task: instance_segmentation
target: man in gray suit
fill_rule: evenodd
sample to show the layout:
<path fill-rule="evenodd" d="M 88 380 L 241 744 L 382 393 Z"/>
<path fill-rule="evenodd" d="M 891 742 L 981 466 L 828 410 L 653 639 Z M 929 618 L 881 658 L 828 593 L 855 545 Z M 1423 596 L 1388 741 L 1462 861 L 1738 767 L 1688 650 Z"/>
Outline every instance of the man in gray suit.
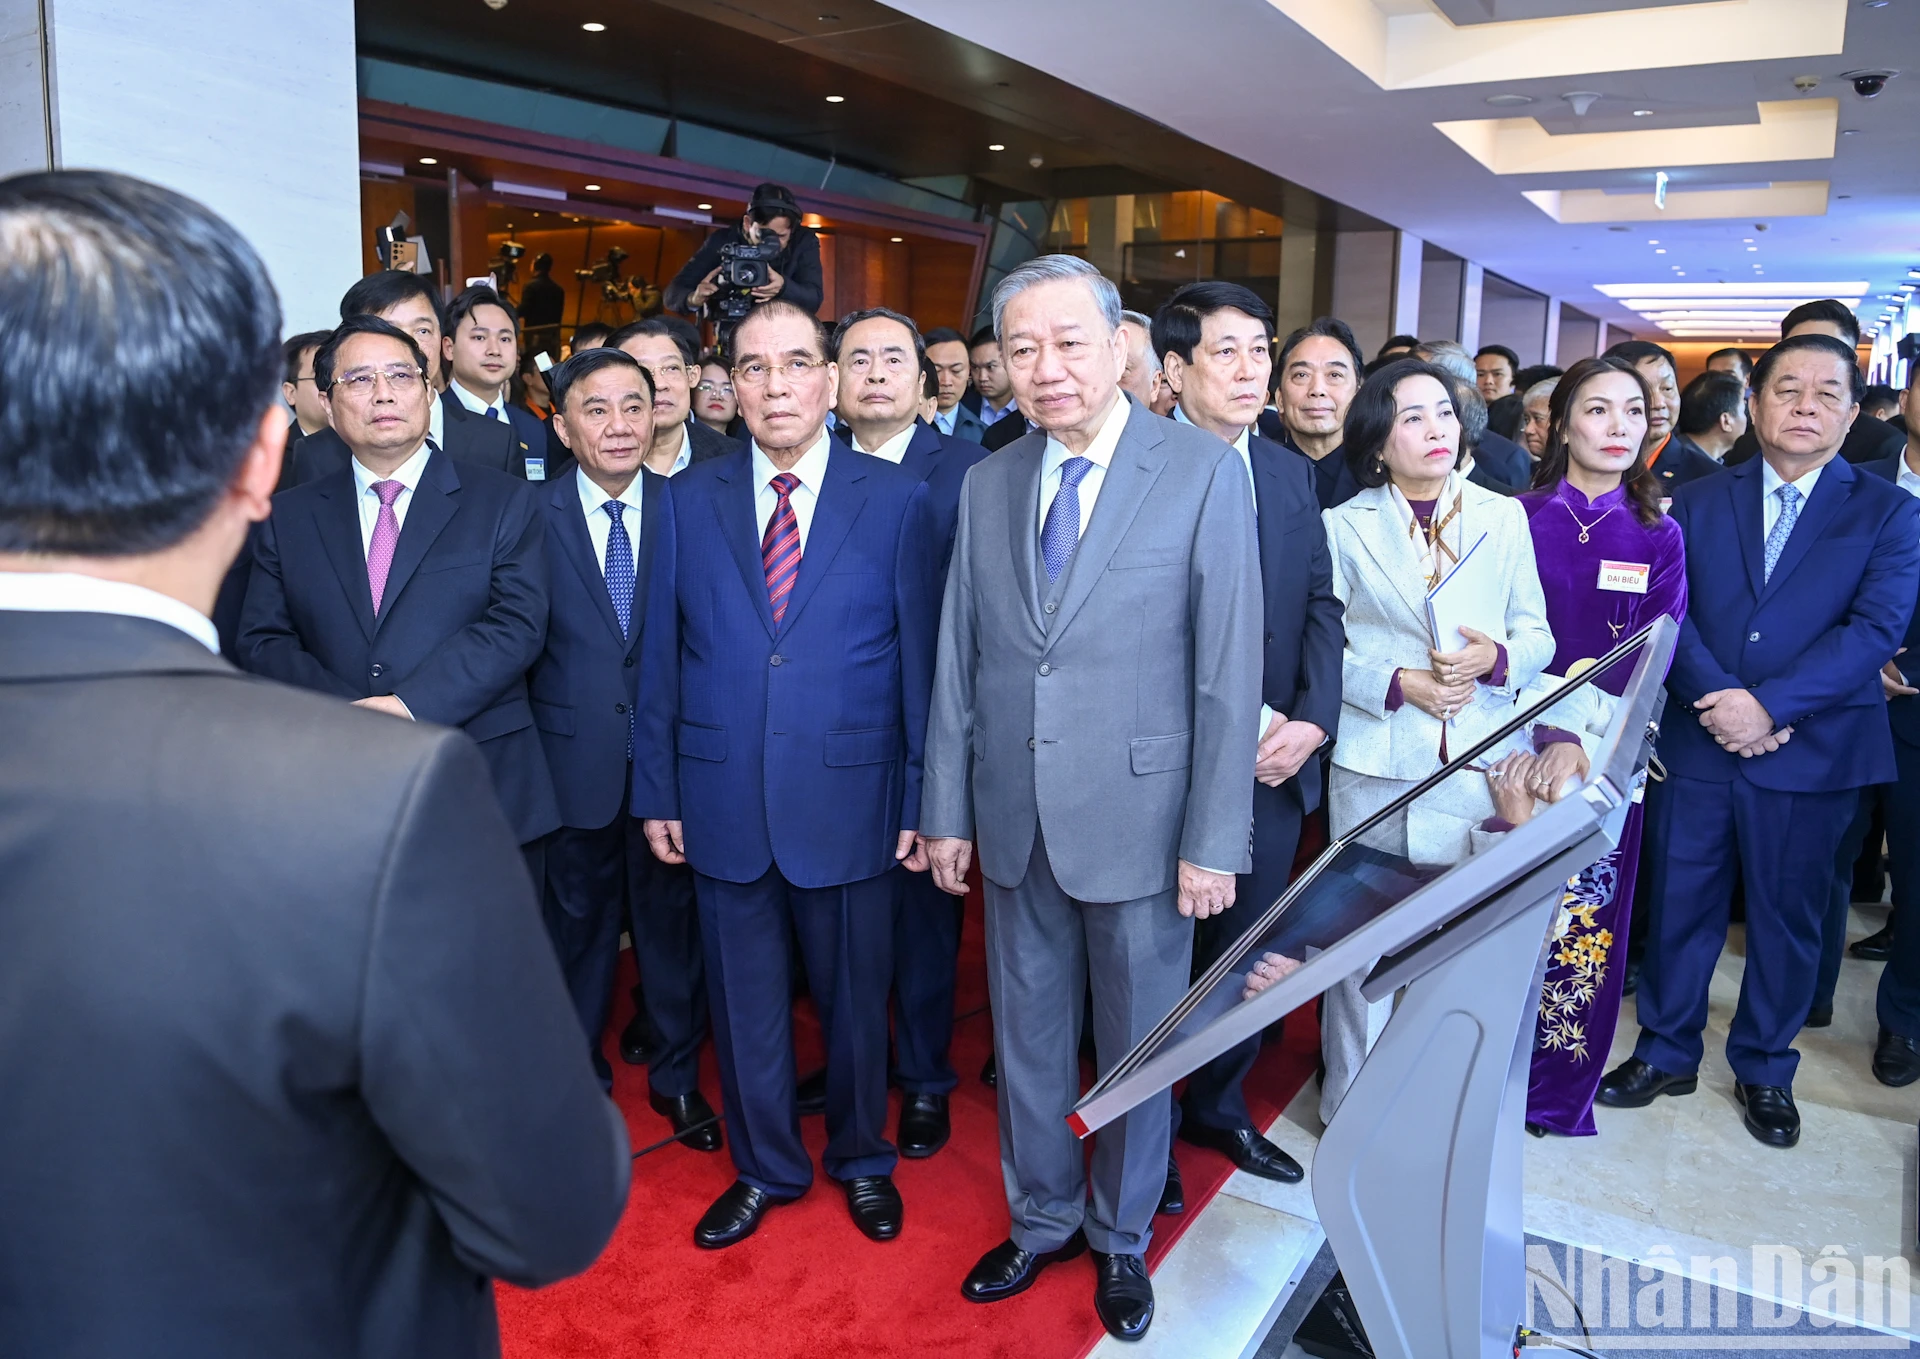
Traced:
<path fill-rule="evenodd" d="M 1093 1161 L 1091 1211 L 1081 1150 L 1064 1120 L 1079 1095 L 1077 1051 L 1089 977 L 1097 1058 L 1104 1072 L 1166 1015 L 1188 987 L 1193 920 L 1228 908 L 1250 860 L 1251 782 L 1261 700 L 1261 592 L 1254 516 L 1246 468 L 1230 445 L 1129 403 L 1117 386 L 1128 355 L 1116 289 L 1082 259 L 1048 255 L 1018 267 L 994 292 L 994 320 L 1020 407 L 1040 428 L 973 467 L 964 487 L 944 606 L 920 822 L 938 884 L 961 894 L 976 839 L 986 884 L 987 957 L 995 1026 L 1002 1160 L 1012 1222 L 1009 1239 L 983 1256 L 963 1286 L 965 1297 L 984 1303 L 1022 1292 L 1046 1265 L 1093 1247 L 1097 1258 L 1096 1309 L 1109 1332 L 1125 1340 L 1145 1335 L 1154 1309 L 1143 1258 L 1165 1177 L 1170 1138 L 1166 1104 L 1155 1100 L 1100 1134 Z"/>

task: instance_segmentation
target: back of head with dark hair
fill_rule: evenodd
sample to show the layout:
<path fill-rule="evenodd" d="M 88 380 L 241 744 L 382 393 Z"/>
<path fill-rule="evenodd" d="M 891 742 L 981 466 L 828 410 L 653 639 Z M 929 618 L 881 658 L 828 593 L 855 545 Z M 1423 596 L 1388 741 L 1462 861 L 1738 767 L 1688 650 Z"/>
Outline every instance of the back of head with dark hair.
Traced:
<path fill-rule="evenodd" d="M 1154 315 L 1151 325 L 1152 352 L 1163 359 L 1168 353 L 1177 354 L 1185 363 L 1193 362 L 1195 348 L 1200 342 L 1202 325 L 1206 317 L 1224 310 L 1237 310 L 1260 322 L 1271 337 L 1275 323 L 1274 312 L 1263 299 L 1243 285 L 1219 280 L 1205 280 L 1181 286 Z"/>
<path fill-rule="evenodd" d="M 314 377 L 318 389 L 323 392 L 330 391 L 336 370 L 338 353 L 346 341 L 357 335 L 377 335 L 402 341 L 423 374 L 432 374 L 425 355 L 412 335 L 373 313 L 361 313 L 345 318 L 314 355 Z"/>
<path fill-rule="evenodd" d="M 1795 328 L 1803 324 L 1821 322 L 1832 324 L 1842 330 L 1850 344 L 1857 348 L 1859 341 L 1859 325 L 1853 311 L 1843 303 L 1834 299 L 1824 299 L 1804 303 L 1788 312 L 1781 324 L 1781 337 L 1786 339 Z"/>
<path fill-rule="evenodd" d="M 546 379 L 555 413 L 564 413 L 567 394 L 575 384 L 594 373 L 610 367 L 630 368 L 638 372 L 650 402 L 654 395 L 654 384 L 645 367 L 616 346 L 603 346 L 580 351 L 547 372 Z"/>
<path fill-rule="evenodd" d="M 964 337 L 956 330 L 950 327 L 936 327 L 925 332 L 923 338 L 927 346 L 949 343 L 965 343 Z"/>
<path fill-rule="evenodd" d="M 1356 393 L 1348 409 L 1343 430 L 1343 453 L 1355 478 L 1362 487 L 1375 488 L 1386 484 L 1391 478 L 1380 456 L 1389 440 L 1397 410 L 1395 388 L 1406 379 L 1422 375 L 1436 380 L 1456 403 L 1459 383 L 1448 371 L 1423 359 L 1404 358 L 1389 362 L 1365 382 Z M 1464 448 L 1465 436 L 1463 424 L 1462 442 Z"/>
<path fill-rule="evenodd" d="M 939 391 L 939 372 L 933 361 L 923 351 L 920 357 L 922 379 L 921 388 L 921 400 L 936 399 Z"/>
<path fill-rule="evenodd" d="M 1381 361 L 1391 350 L 1405 350 L 1410 351 L 1418 347 L 1420 342 L 1417 337 L 1405 334 L 1398 334 L 1390 337 L 1381 345 L 1375 356 L 1375 362 Z"/>
<path fill-rule="evenodd" d="M 1840 339 L 1823 334 L 1806 334 L 1784 339 L 1766 351 L 1756 363 L 1750 382 L 1751 389 L 1757 394 L 1765 387 L 1773 370 L 1785 355 L 1801 350 L 1817 349 L 1844 360 L 1850 379 L 1851 398 L 1854 404 L 1859 404 L 1865 392 L 1865 379 L 1859 368 L 1856 349 Z"/>
<path fill-rule="evenodd" d="M 988 344 L 998 344 L 997 338 L 991 325 L 978 328 L 967 340 L 969 350 Z"/>
<path fill-rule="evenodd" d="M 192 199 L 131 177 L 96 170 L 26 174 L 0 181 L 0 505 L 0 551 L 108 557 L 147 553 L 174 546 L 202 526 L 232 482 L 268 408 L 277 404 L 283 364 L 279 302 L 260 258 L 232 225 Z"/>
<path fill-rule="evenodd" d="M 1514 382 L 1515 390 L 1524 394 L 1526 390 L 1543 381 L 1561 376 L 1565 370 L 1557 365 L 1543 363 L 1522 368 L 1515 373 Z"/>
<path fill-rule="evenodd" d="M 1677 374 L 1678 366 L 1671 352 L 1658 344 L 1646 340 L 1633 339 L 1620 342 L 1608 348 L 1601 357 L 1620 359 L 1631 365 L 1638 365 L 1656 358 L 1665 361 Z"/>
<path fill-rule="evenodd" d="M 444 331 L 449 336 L 453 335 L 478 306 L 495 306 L 505 312 L 513 329 L 518 330 L 519 321 L 517 309 L 494 288 L 484 284 L 469 287 L 460 292 L 446 308 L 444 320 Z"/>
<path fill-rule="evenodd" d="M 698 363 L 698 346 L 697 339 L 690 343 L 683 332 L 658 316 L 629 323 L 610 333 L 603 342 L 606 347 L 618 349 L 630 340 L 643 337 L 664 337 L 673 342 L 682 355 L 683 362 L 691 368 Z"/>
<path fill-rule="evenodd" d="M 1493 354 L 1504 359 L 1508 365 L 1510 372 L 1517 378 L 1521 366 L 1517 352 L 1507 346 L 1499 344 L 1483 345 L 1474 355 L 1476 359 Z"/>
<path fill-rule="evenodd" d="M 1746 384 L 1730 373 L 1707 370 L 1690 381 L 1682 393 L 1677 427 L 1683 435 L 1695 435 L 1716 427 L 1722 416 L 1737 413 L 1746 395 Z"/>
<path fill-rule="evenodd" d="M 1891 386 L 1884 384 L 1871 384 L 1864 389 L 1860 403 L 1864 412 L 1871 414 L 1892 408 L 1897 409 L 1900 395 Z"/>
<path fill-rule="evenodd" d="M 572 333 L 571 346 L 574 352 L 605 345 L 613 329 L 598 320 L 579 324 Z"/>
<path fill-rule="evenodd" d="M 298 377 L 302 358 L 308 351 L 316 349 L 329 338 L 331 331 L 311 331 L 294 335 L 285 340 L 282 346 L 284 381 L 293 383 Z"/>
<path fill-rule="evenodd" d="M 1716 360 L 1725 356 L 1734 356 L 1740 368 L 1739 377 L 1743 383 L 1750 377 L 1753 366 L 1753 358 L 1746 350 L 1736 347 L 1727 347 L 1713 351 L 1707 357 L 1705 361 L 1709 367 Z"/>
<path fill-rule="evenodd" d="M 437 319 L 441 317 L 441 307 L 436 292 L 427 276 L 396 270 L 381 270 L 357 280 L 347 291 L 340 304 L 340 313 L 343 320 L 358 314 L 378 314 L 415 297 L 427 299 Z"/>
<path fill-rule="evenodd" d="M 837 363 L 846 333 L 856 324 L 870 319 L 887 319 L 903 325 L 909 333 L 917 362 L 924 364 L 926 343 L 912 319 L 904 314 L 885 307 L 873 307 L 848 313 L 833 327 L 828 343 L 828 353 Z"/>
<path fill-rule="evenodd" d="M 1366 367 L 1366 362 L 1350 327 L 1343 321 L 1333 317 L 1319 317 L 1307 326 L 1300 327 L 1289 334 L 1279 346 L 1274 358 L 1274 369 L 1277 374 L 1282 371 L 1293 349 L 1305 340 L 1316 336 L 1334 339 L 1343 345 L 1350 353 L 1353 359 L 1355 381 L 1359 382 Z"/>

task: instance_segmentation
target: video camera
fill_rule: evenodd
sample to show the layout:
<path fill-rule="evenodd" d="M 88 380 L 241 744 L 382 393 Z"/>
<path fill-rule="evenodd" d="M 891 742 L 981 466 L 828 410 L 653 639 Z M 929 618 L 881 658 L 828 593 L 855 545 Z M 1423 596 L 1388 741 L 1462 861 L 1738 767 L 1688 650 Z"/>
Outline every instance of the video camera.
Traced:
<path fill-rule="evenodd" d="M 744 318 L 755 304 L 753 290 L 771 283 L 771 266 L 781 255 L 782 247 L 775 241 L 760 242 L 734 242 L 721 245 L 718 287 L 713 306 L 722 318 L 736 321 Z"/>
<path fill-rule="evenodd" d="M 525 246 L 509 237 L 500 246 L 499 255 L 488 264 L 490 270 L 502 291 L 515 282 L 518 262 L 525 254 Z"/>
<path fill-rule="evenodd" d="M 610 247 L 604 259 L 590 268 L 577 268 L 574 272 L 577 278 L 589 282 L 600 282 L 603 294 L 609 301 L 622 299 L 626 292 L 621 276 L 621 265 L 628 256 L 628 252 L 617 245 Z"/>

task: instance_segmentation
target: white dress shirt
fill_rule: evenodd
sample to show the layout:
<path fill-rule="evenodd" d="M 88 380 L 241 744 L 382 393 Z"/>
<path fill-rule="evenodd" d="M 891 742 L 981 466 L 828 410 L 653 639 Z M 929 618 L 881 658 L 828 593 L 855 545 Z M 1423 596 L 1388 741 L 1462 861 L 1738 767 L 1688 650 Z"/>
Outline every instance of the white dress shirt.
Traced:
<path fill-rule="evenodd" d="M 404 488 L 394 500 L 393 508 L 397 524 L 403 528 L 412 496 L 431 454 L 431 446 L 424 444 L 387 478 L 381 478 L 369 470 L 355 457 L 350 460 L 356 487 L 363 551 L 363 556 L 370 552 L 371 540 L 377 522 L 381 504 L 378 494 L 371 488 L 380 480 L 398 480 Z"/>
<path fill-rule="evenodd" d="M 1257 494 L 1250 454 L 1250 438 L 1253 427 L 1244 427 L 1232 445 L 1239 454 L 1247 472 L 1250 489 L 1255 491 L 1254 501 L 1257 520 Z M 1186 416 L 1183 408 L 1176 403 L 1172 416 L 1177 422 L 1194 425 L 1193 421 Z"/>
<path fill-rule="evenodd" d="M 1069 457 L 1082 456 L 1095 464 L 1079 482 L 1077 490 L 1080 507 L 1079 535 L 1084 536 L 1119 440 L 1128 420 L 1133 405 L 1117 390 L 1109 412 L 1085 453 L 1076 455 L 1049 434 L 1043 458 L 1036 533 L 1043 532 L 1048 510 L 1061 485 L 1063 464 Z"/>
<path fill-rule="evenodd" d="M 576 479 L 588 531 L 601 572 L 604 578 L 611 519 L 603 508 L 613 497 L 588 477 L 584 468 L 576 466 Z M 617 499 L 628 508 L 622 516 L 637 564 L 641 532 L 641 515 L 643 500 L 643 476 L 637 474 Z"/>
<path fill-rule="evenodd" d="M 804 556 L 812 518 L 827 467 L 831 440 L 824 427 L 817 440 L 788 471 L 800 481 L 788 498 L 795 517 L 801 549 Z M 762 542 L 778 501 L 778 495 L 770 482 L 780 472 L 754 440 L 751 449 L 751 462 L 756 490 L 755 505 L 758 534 Z"/>
<path fill-rule="evenodd" d="M 853 437 L 852 446 L 856 451 L 880 458 L 898 465 L 902 462 L 917 426 L 917 422 L 910 424 L 896 435 L 881 444 L 878 448 L 869 450 L 863 447 L 857 435 Z"/>
<path fill-rule="evenodd" d="M 1920 473 L 1915 472 L 1903 451 L 1895 484 L 1916 497 L 1920 497 Z"/>
<path fill-rule="evenodd" d="M 690 466 L 692 459 L 692 443 L 688 424 L 682 423 L 679 428 L 681 437 L 675 459 L 665 474 L 669 477 L 675 476 Z"/>
<path fill-rule="evenodd" d="M 184 602 L 142 586 L 76 573 L 0 571 L 0 611 L 99 613 L 148 619 L 173 626 L 218 655 L 219 637 L 211 620 Z"/>
<path fill-rule="evenodd" d="M 457 380 L 450 383 L 449 388 L 463 407 L 474 414 L 493 419 L 501 423 L 511 423 L 505 411 L 505 390 L 491 404 L 470 392 Z"/>
<path fill-rule="evenodd" d="M 937 431 L 950 437 L 954 434 L 957 418 L 960 407 L 956 405 L 944 411 L 936 410 L 934 423 Z"/>
<path fill-rule="evenodd" d="M 444 426 L 445 412 L 438 394 L 429 388 L 429 422 L 428 439 L 437 447 L 445 448 Z"/>
<path fill-rule="evenodd" d="M 1781 513 L 1781 498 L 1775 493 L 1787 483 L 1763 458 L 1762 463 L 1763 493 L 1763 529 L 1761 542 L 1763 546 L 1772 533 Z M 1824 465 L 1807 473 L 1791 483 L 1800 493 L 1799 509 L 1805 511 L 1816 483 L 1824 469 Z"/>

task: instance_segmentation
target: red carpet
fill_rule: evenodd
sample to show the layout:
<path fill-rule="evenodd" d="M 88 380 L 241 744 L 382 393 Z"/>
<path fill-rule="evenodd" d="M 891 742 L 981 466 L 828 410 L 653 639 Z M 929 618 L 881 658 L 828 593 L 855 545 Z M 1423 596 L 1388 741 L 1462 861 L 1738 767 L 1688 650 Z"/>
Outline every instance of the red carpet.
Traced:
<path fill-rule="evenodd" d="M 771 1211 L 754 1237 L 723 1252 L 702 1252 L 691 1243 L 693 1223 L 735 1176 L 729 1157 L 670 1146 L 636 1160 L 628 1211 L 604 1255 L 587 1274 L 537 1292 L 497 1290 L 506 1359 L 613 1359 L 657 1355 L 687 1359 L 854 1359 L 859 1356 L 965 1355 L 972 1359 L 1079 1359 L 1102 1333 L 1092 1308 L 1093 1268 L 1086 1257 L 1051 1269 L 1024 1296 L 989 1307 L 963 1301 L 958 1286 L 978 1256 L 1007 1235 L 1007 1213 L 1000 1173 L 994 1093 L 976 1079 L 991 1046 L 990 1018 L 984 1011 L 957 1025 L 952 1056 L 962 1079 L 951 1100 L 953 1138 L 936 1157 L 900 1163 L 895 1176 L 907 1211 L 901 1238 L 881 1245 L 862 1237 L 848 1218 L 844 1197 L 817 1167 L 825 1139 L 823 1119 L 806 1118 L 801 1126 L 816 1163 L 816 1185 L 801 1202 Z M 1310 1007 L 1288 1024 L 1284 1043 L 1267 1046 L 1245 1088 L 1259 1127 L 1277 1115 L 1315 1069 L 1317 1037 Z M 1182 1144 L 1177 1151 L 1187 1190 L 1187 1214 L 1157 1219 L 1149 1264 L 1155 1264 L 1232 1172 L 1223 1156 Z M 620 1063 L 614 1038 L 628 1016 L 627 980 L 605 1044 L 615 1070 L 615 1092 L 636 1149 L 669 1136 L 668 1122 L 647 1108 L 644 1071 Z M 987 1002 L 978 891 L 968 899 L 957 1010 L 964 1015 Z M 802 1001 L 797 1038 L 802 1072 L 821 1064 L 811 1007 Z M 719 1087 L 709 1046 L 701 1087 L 718 1107 Z"/>

